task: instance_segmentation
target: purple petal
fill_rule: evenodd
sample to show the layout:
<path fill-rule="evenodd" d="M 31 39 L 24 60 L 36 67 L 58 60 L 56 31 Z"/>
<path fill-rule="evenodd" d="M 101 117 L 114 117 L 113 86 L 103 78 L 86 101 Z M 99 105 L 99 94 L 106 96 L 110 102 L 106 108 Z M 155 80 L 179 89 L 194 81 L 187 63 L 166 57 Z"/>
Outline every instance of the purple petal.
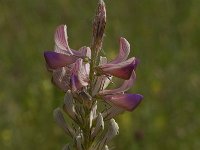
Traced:
<path fill-rule="evenodd" d="M 118 56 L 112 61 L 109 63 L 116 64 L 114 63 L 119 63 L 126 60 L 127 59 L 130 52 L 130 45 L 128 41 L 124 38 L 121 37 L 120 40 L 120 47 Z"/>
<path fill-rule="evenodd" d="M 100 93 L 98 94 L 103 95 L 113 94 L 122 93 L 126 91 L 132 87 L 136 78 L 136 75 L 134 69 L 132 73 L 132 74 L 129 80 L 125 80 L 121 87 L 117 88 L 118 89 L 106 90 L 100 91 Z"/>
<path fill-rule="evenodd" d="M 104 98 L 108 103 L 110 102 L 115 105 L 119 107 L 129 111 L 133 111 L 140 103 L 143 98 L 143 96 L 139 94 L 120 94 L 116 95 L 110 95 L 104 96 Z"/>
<path fill-rule="evenodd" d="M 82 59 L 78 59 L 75 63 L 73 68 L 71 72 L 72 72 L 70 80 L 70 84 L 72 89 L 72 91 L 76 91 L 81 89 L 82 87 L 87 86 L 89 81 L 88 72 L 87 73 L 84 65 L 86 64 L 83 64 L 83 60 Z"/>
<path fill-rule="evenodd" d="M 54 52 L 50 51 L 46 51 L 45 53 L 44 51 L 44 56 L 47 64 L 51 69 L 55 69 L 66 66 L 67 65 L 74 63 L 77 59 L 77 58 L 73 56 L 69 56 L 67 55 Z"/>
<path fill-rule="evenodd" d="M 111 63 L 103 65 L 102 65 L 97 68 L 97 71 L 99 71 L 99 73 L 107 75 L 113 75 L 113 76 L 127 80 L 129 79 L 132 73 L 132 72 L 136 67 L 136 60 L 133 56 L 133 58 L 131 58 L 123 62 L 116 64 L 109 64 Z"/>

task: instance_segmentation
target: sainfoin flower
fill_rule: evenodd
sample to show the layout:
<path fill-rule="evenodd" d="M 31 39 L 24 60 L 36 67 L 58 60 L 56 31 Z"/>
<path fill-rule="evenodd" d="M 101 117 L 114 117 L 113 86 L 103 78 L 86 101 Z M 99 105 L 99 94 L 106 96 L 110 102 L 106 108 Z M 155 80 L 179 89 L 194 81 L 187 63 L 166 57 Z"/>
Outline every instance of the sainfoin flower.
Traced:
<path fill-rule="evenodd" d="M 131 58 L 127 60 L 130 50 L 130 45 L 126 39 L 124 38 L 120 38 L 120 47 L 118 56 L 112 61 L 108 63 L 105 63 L 105 57 L 104 59 L 104 63 L 100 63 L 100 64 L 97 68 L 98 71 L 103 74 L 103 73 L 107 75 L 112 75 L 121 78 L 126 78 L 124 79 L 130 78 L 127 80 L 125 80 L 122 86 L 116 89 L 109 90 L 105 90 L 105 85 L 107 86 L 105 83 L 107 79 L 109 83 L 108 77 L 104 75 L 100 77 L 99 76 L 99 80 L 97 79 L 99 86 L 102 86 L 101 84 L 105 84 L 102 88 L 99 87 L 99 95 L 107 102 L 115 105 L 122 108 L 122 109 L 130 111 L 134 110 L 141 101 L 143 98 L 143 96 L 139 94 L 129 94 L 123 93 L 126 91 L 134 85 L 134 80 L 135 82 L 136 76 L 135 71 L 138 64 L 138 60 L 134 57 Z M 97 85 L 95 89 L 98 87 Z"/>
<path fill-rule="evenodd" d="M 96 68 L 97 70 L 100 74 L 113 75 L 113 76 L 121 78 L 127 80 L 129 79 L 131 75 L 133 70 L 136 69 L 137 63 L 137 59 L 136 59 L 133 57 L 127 60 L 125 59 L 127 59 L 130 52 L 130 45 L 126 39 L 124 38 L 120 38 L 120 48 L 118 56 L 112 61 L 108 63 L 104 64 L 101 65 Z"/>
<path fill-rule="evenodd" d="M 66 92 L 67 90 L 72 88 L 72 90 L 78 90 L 82 87 L 86 85 L 86 80 L 82 81 L 81 79 L 86 78 L 88 77 L 83 77 L 82 75 L 88 76 L 89 72 L 89 66 L 88 62 L 83 62 L 83 60 L 87 60 L 87 58 L 91 59 L 91 51 L 89 47 L 83 47 L 78 50 L 74 50 L 69 47 L 68 42 L 67 29 L 66 25 L 60 25 L 56 30 L 54 38 L 55 38 L 55 47 L 54 51 L 45 51 L 44 53 L 45 61 L 46 59 L 47 68 L 53 72 L 52 75 L 52 82 L 61 89 Z M 83 75 L 81 71 L 79 71 L 80 69 L 85 71 L 85 72 Z M 78 85 L 78 87 L 74 86 Z"/>
<path fill-rule="evenodd" d="M 73 147 L 78 150 L 101 150 L 99 149 L 109 150 L 109 143 L 115 135 L 116 136 L 119 132 L 119 127 L 117 123 L 114 119 L 115 116 L 125 111 L 132 111 L 139 105 L 143 98 L 143 96 L 139 94 L 133 94 L 125 93 L 135 84 L 136 76 L 136 68 L 139 63 L 138 59 L 134 57 L 128 58 L 130 51 L 130 44 L 125 38 L 121 37 L 119 41 L 119 52 L 116 58 L 109 62 L 106 57 L 102 57 L 100 52 L 102 48 L 106 21 L 106 8 L 103 0 L 99 0 L 95 18 L 93 22 L 93 30 L 91 46 L 89 47 L 84 46 L 77 50 L 71 49 L 68 44 L 67 25 L 61 25 L 57 27 L 54 37 L 55 43 L 55 47 L 53 51 L 45 51 L 44 56 L 47 68 L 52 74 L 52 82 L 63 91 L 65 92 L 65 95 L 63 107 L 55 109 L 54 114 L 55 119 L 60 127 L 63 128 L 64 132 L 74 140 Z M 124 81 L 120 87 L 113 89 L 108 89 L 108 84 L 113 83 L 112 79 L 115 77 L 119 78 Z M 72 121 L 72 126 L 70 121 L 66 121 L 63 113 L 64 111 Z M 71 149 L 68 143 L 62 150 L 69 150 Z M 102 99 L 105 107 L 98 107 Z"/>
<path fill-rule="evenodd" d="M 135 78 L 135 72 L 133 71 L 131 76 L 129 80 L 125 80 L 121 87 L 117 88 L 118 89 L 107 90 L 103 90 L 99 93 L 103 99 L 107 102 L 115 105 L 125 110 L 131 111 L 135 109 L 141 101 L 143 98 L 143 96 L 139 94 L 129 94 L 123 93 L 133 86 Z"/>

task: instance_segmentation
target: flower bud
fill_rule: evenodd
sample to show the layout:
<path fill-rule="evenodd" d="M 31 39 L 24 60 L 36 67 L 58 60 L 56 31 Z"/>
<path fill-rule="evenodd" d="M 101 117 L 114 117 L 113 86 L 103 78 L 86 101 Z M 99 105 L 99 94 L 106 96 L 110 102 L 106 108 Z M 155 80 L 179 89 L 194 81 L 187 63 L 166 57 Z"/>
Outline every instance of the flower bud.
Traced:
<path fill-rule="evenodd" d="M 56 108 L 54 111 L 54 117 L 59 126 L 64 129 L 64 130 L 67 134 L 73 138 L 75 134 L 74 130 L 66 123 L 64 117 L 60 108 Z"/>
<path fill-rule="evenodd" d="M 102 46 L 103 37 L 106 23 L 106 11 L 105 4 L 103 0 L 99 0 L 99 2 L 97 10 L 96 15 L 93 22 L 93 41 L 92 46 L 94 46 L 94 49 L 98 51 L 96 53 L 97 55 Z"/>

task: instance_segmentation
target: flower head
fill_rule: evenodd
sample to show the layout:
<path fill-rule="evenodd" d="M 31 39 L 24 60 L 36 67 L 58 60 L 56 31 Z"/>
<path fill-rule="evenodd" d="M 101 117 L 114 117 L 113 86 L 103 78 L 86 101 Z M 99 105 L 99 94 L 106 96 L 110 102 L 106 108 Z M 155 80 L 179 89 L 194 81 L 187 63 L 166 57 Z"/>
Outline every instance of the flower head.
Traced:
<path fill-rule="evenodd" d="M 86 58 L 90 59 L 91 57 L 91 51 L 89 47 L 83 47 L 79 49 L 81 50 L 74 50 L 69 47 L 68 42 L 67 29 L 66 25 L 61 25 L 57 27 L 54 38 L 55 38 L 55 47 L 54 51 L 46 51 L 44 52 L 44 56 L 46 61 L 47 67 L 51 72 L 52 70 L 52 82 L 61 89 L 66 92 L 68 89 L 77 90 L 84 86 L 89 85 L 85 82 L 88 82 L 88 78 L 86 81 L 86 79 L 89 73 L 89 65 L 87 61 L 85 63 Z M 84 71 L 84 73 L 81 72 Z"/>

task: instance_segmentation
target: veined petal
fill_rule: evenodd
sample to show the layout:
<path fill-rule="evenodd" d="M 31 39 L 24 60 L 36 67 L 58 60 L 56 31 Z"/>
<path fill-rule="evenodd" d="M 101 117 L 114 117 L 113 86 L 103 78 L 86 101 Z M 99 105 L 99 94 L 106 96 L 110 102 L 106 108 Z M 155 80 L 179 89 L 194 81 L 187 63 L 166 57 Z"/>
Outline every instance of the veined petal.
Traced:
<path fill-rule="evenodd" d="M 86 72 L 84 66 L 83 68 L 84 63 L 83 65 L 83 61 L 82 59 L 78 59 L 75 63 L 73 68 L 72 71 L 70 83 L 72 90 L 72 91 L 76 91 L 81 89 L 82 87 L 87 86 L 89 81 L 88 74 Z"/>
<path fill-rule="evenodd" d="M 126 60 L 127 59 L 130 52 L 130 44 L 129 43 L 125 38 L 121 37 L 120 40 L 120 47 L 118 56 L 112 61 L 109 63 L 116 64 L 114 63 L 119 63 Z"/>
<path fill-rule="evenodd" d="M 109 103 L 110 102 L 115 105 L 124 109 L 130 111 L 134 110 L 140 103 L 143 98 L 143 96 L 139 94 L 120 94 L 116 95 L 109 95 L 103 96 L 105 100 Z"/>
<path fill-rule="evenodd" d="M 108 77 L 104 75 L 103 75 L 96 77 L 92 94 L 93 96 L 97 94 L 99 91 L 103 90 L 108 86 L 111 81 L 112 77 Z M 102 65 L 107 63 L 107 58 L 105 57 L 100 57 L 100 61 L 99 65 Z"/>
<path fill-rule="evenodd" d="M 61 25 L 57 27 L 54 37 L 56 46 L 55 51 L 61 53 L 65 53 L 72 54 L 72 53 L 69 47 L 68 42 L 67 30 L 67 26 L 65 25 Z"/>
<path fill-rule="evenodd" d="M 70 69 L 67 67 L 63 67 L 55 70 L 53 70 L 52 79 L 52 83 L 54 84 L 59 88 L 65 92 L 69 89 L 70 78 L 69 73 L 70 73 Z"/>
<path fill-rule="evenodd" d="M 66 66 L 67 65 L 74 63 L 77 59 L 76 57 L 72 56 L 70 56 L 63 54 L 50 51 L 46 51 L 45 53 L 44 51 L 44 56 L 47 64 L 51 69 L 55 69 Z"/>
<path fill-rule="evenodd" d="M 91 49 L 88 47 L 85 46 L 81 47 L 78 51 L 76 50 L 72 50 L 71 48 L 71 50 L 73 54 L 74 55 L 78 57 L 84 58 L 85 57 L 91 58 Z"/>
<path fill-rule="evenodd" d="M 136 75 L 134 69 L 132 73 L 132 74 L 129 80 L 125 80 L 124 82 L 119 88 L 115 89 L 107 90 L 103 90 L 98 93 L 101 95 L 106 95 L 111 94 L 122 93 L 126 91 L 132 87 L 136 78 Z"/>
<path fill-rule="evenodd" d="M 83 47 L 79 50 L 78 51 L 76 50 L 71 49 L 68 44 L 68 43 L 67 26 L 65 25 L 61 25 L 57 27 L 54 38 L 55 38 L 55 52 L 56 52 L 69 55 L 74 55 L 78 57 L 82 57 L 86 56 L 90 58 L 91 58 L 91 51 L 89 47 Z"/>
<path fill-rule="evenodd" d="M 116 64 L 109 64 L 111 63 L 103 65 L 102 65 L 97 68 L 97 71 L 102 74 L 109 75 L 113 75 L 113 76 L 127 80 L 129 79 L 132 73 L 132 72 L 136 67 L 136 60 L 133 56 L 133 58 L 131 58 L 123 62 Z"/>

